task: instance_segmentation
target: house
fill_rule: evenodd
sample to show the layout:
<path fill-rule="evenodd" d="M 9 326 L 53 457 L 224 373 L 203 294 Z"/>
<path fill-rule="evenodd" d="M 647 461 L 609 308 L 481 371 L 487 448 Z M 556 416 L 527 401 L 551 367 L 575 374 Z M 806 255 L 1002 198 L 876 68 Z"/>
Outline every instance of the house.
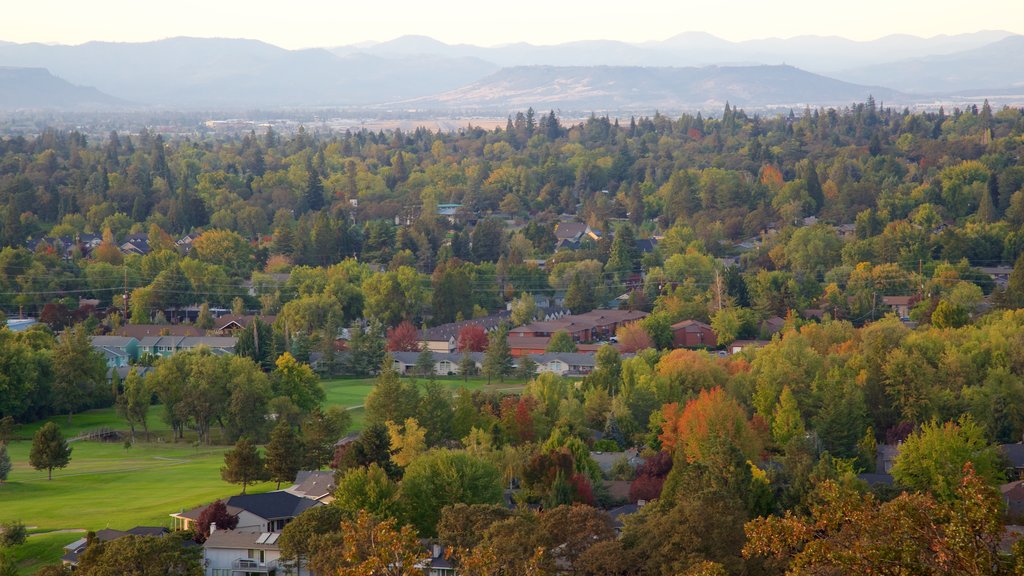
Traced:
<path fill-rule="evenodd" d="M 583 314 L 569 315 L 552 320 L 533 322 L 513 329 L 509 331 L 510 341 L 512 337 L 549 337 L 556 332 L 563 331 L 567 333 L 577 342 L 587 342 L 595 340 L 607 339 L 614 335 L 618 327 L 636 322 L 647 316 L 646 312 L 631 310 L 607 309 L 598 309 Z"/>
<path fill-rule="evenodd" d="M 434 374 L 441 375 L 456 375 L 461 373 L 461 364 L 464 354 L 460 353 L 440 353 L 432 352 Z M 400 374 L 409 374 L 413 373 L 420 354 L 419 352 L 391 352 L 394 370 Z M 478 370 L 482 368 L 484 353 L 470 352 L 469 356 L 474 362 Z"/>
<path fill-rule="evenodd" d="M 654 252 L 657 247 L 658 241 L 654 236 L 649 238 L 640 238 L 636 239 L 635 243 L 638 253 L 642 255 Z"/>
<path fill-rule="evenodd" d="M 770 338 L 775 334 L 781 332 L 785 326 L 786 319 L 778 316 L 773 316 L 762 321 L 760 329 L 763 337 Z"/>
<path fill-rule="evenodd" d="M 20 319 L 6 319 L 6 327 L 13 332 L 21 332 L 26 330 L 39 322 L 33 318 L 22 318 Z"/>
<path fill-rule="evenodd" d="M 536 373 L 551 373 L 561 376 L 580 376 L 588 374 L 593 371 L 596 366 L 596 356 L 592 353 L 577 353 L 553 353 L 533 354 L 528 357 L 537 364 Z"/>
<path fill-rule="evenodd" d="M 876 450 L 876 472 L 886 474 L 890 474 L 900 449 L 900 444 L 878 444 Z"/>
<path fill-rule="evenodd" d="M 751 350 L 761 348 L 770 343 L 769 341 L 763 340 L 736 340 L 727 346 L 729 354 L 735 354 L 747 350 Z"/>
<path fill-rule="evenodd" d="M 139 341 L 135 337 L 115 336 L 91 336 L 92 347 L 103 354 L 107 362 L 108 368 L 114 368 L 125 367 L 138 358 L 140 350 L 139 345 Z"/>
<path fill-rule="evenodd" d="M 145 255 L 151 251 L 148 241 L 148 236 L 145 234 L 132 234 L 125 238 L 125 240 L 119 247 L 122 253 L 126 254 Z"/>
<path fill-rule="evenodd" d="M 203 545 L 203 557 L 204 575 L 209 576 L 247 576 L 272 575 L 288 573 L 302 576 L 311 574 L 305 566 L 300 565 L 298 570 L 282 561 L 280 547 L 278 543 L 280 533 L 237 529 L 233 530 L 216 529 L 215 525 L 211 525 L 211 533 Z"/>
<path fill-rule="evenodd" d="M 112 383 L 115 372 L 119 379 L 122 383 L 126 379 L 132 370 L 135 370 L 137 375 L 143 378 L 154 369 L 153 368 L 144 366 L 134 366 L 130 366 L 110 367 L 107 374 L 107 382 Z"/>
<path fill-rule="evenodd" d="M 1009 283 L 1009 278 L 1013 271 L 1013 268 L 1009 266 L 997 266 L 995 267 L 979 267 L 978 270 L 991 278 L 995 286 L 1005 289 Z"/>
<path fill-rule="evenodd" d="M 187 254 L 191 251 L 194 242 L 201 234 L 193 232 L 185 235 L 175 241 L 175 243 L 178 249 Z"/>
<path fill-rule="evenodd" d="M 234 337 L 188 337 L 168 336 L 144 337 L 139 343 L 140 353 L 146 353 L 161 357 L 169 356 L 182 351 L 194 350 L 203 347 L 209 348 L 213 354 L 220 355 L 233 354 L 238 339 Z"/>
<path fill-rule="evenodd" d="M 896 315 L 901 319 L 908 319 L 910 310 L 919 299 L 917 296 L 909 295 L 896 295 L 892 296 L 882 296 L 882 305 L 889 306 Z"/>
<path fill-rule="evenodd" d="M 154 336 L 204 336 L 205 332 L 196 326 L 185 324 L 129 324 L 118 328 L 115 332 L 118 336 L 131 337 L 141 341 L 143 338 Z"/>
<path fill-rule="evenodd" d="M 162 536 L 168 534 L 169 530 L 164 527 L 137 526 L 127 531 L 109 529 L 103 529 L 95 532 L 95 541 L 100 542 L 107 542 L 128 536 Z M 88 544 L 87 539 L 83 537 L 63 547 L 64 551 L 61 560 L 64 566 L 73 567 L 77 566 L 81 555 L 85 550 Z"/>
<path fill-rule="evenodd" d="M 429 553 L 429 557 L 424 561 L 416 566 L 424 571 L 425 576 L 454 576 L 456 573 L 454 565 L 448 560 L 449 552 L 443 545 L 436 543 L 423 542 Z"/>
<path fill-rule="evenodd" d="M 1005 512 L 1007 517 L 1011 519 L 1019 519 L 1024 517 L 1024 481 L 1019 480 L 1000 485 L 1000 492 L 1006 507 Z"/>
<path fill-rule="evenodd" d="M 1007 479 L 1024 479 L 1024 443 L 1013 443 L 999 445 L 999 449 L 1002 454 L 1007 465 Z"/>
<path fill-rule="evenodd" d="M 223 501 L 229 513 L 238 516 L 237 531 L 278 532 L 297 515 L 311 507 L 323 504 L 319 501 L 290 493 L 284 490 L 259 494 L 246 494 L 229 497 Z M 208 505 L 169 515 L 173 518 L 175 530 L 189 530 L 193 528 L 200 515 Z"/>
<path fill-rule="evenodd" d="M 239 315 L 229 314 L 219 318 L 215 321 L 213 330 L 222 335 L 227 336 L 250 327 L 257 318 L 265 324 L 272 324 L 277 320 L 277 315 Z"/>
<path fill-rule="evenodd" d="M 609 474 L 616 463 L 621 459 L 625 458 L 628 464 L 635 469 L 644 463 L 645 459 L 640 456 L 638 450 L 634 448 L 620 452 L 590 452 L 590 457 L 594 460 L 605 475 Z"/>
<path fill-rule="evenodd" d="M 717 336 L 711 326 L 705 323 L 695 320 L 685 320 L 674 324 L 670 328 L 673 335 L 673 343 L 675 348 L 696 348 L 700 347 L 713 348 L 718 346 Z"/>
<path fill-rule="evenodd" d="M 333 494 L 336 488 L 333 471 L 299 471 L 296 477 L 294 485 L 285 489 L 285 491 L 298 496 L 312 499 L 327 504 L 334 500 Z"/>
<path fill-rule="evenodd" d="M 508 309 L 488 316 L 444 324 L 430 328 L 421 330 L 419 335 L 420 341 L 429 351 L 437 353 L 452 353 L 457 350 L 459 333 L 466 327 L 472 325 L 480 326 L 486 334 L 500 327 L 501 323 L 509 321 L 511 313 Z"/>

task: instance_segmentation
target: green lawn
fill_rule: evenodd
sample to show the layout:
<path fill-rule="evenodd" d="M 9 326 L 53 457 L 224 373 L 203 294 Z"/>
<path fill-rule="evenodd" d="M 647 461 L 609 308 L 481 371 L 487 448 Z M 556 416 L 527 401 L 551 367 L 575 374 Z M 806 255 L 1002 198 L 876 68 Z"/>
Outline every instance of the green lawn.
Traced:
<path fill-rule="evenodd" d="M 193 434 L 174 444 L 169 427 L 161 420 L 162 406 L 154 406 L 149 411 L 150 441 L 145 441 L 137 430 L 137 443 L 127 451 L 120 442 L 73 441 L 71 462 L 67 468 L 54 471 L 53 480 L 47 480 L 46 471 L 36 471 L 27 464 L 31 436 L 46 420 L 18 427 L 8 448 L 14 467 L 6 483 L 0 486 L 0 521 L 19 520 L 32 527 L 36 534 L 14 552 L 22 574 L 31 574 L 42 564 L 57 562 L 63 546 L 81 537 L 81 533 L 53 533 L 48 531 L 74 529 L 96 530 L 109 527 L 123 530 L 139 525 L 170 526 L 169 514 L 238 493 L 240 488 L 220 480 L 220 471 L 227 446 L 197 447 L 192 444 Z M 363 428 L 365 398 L 373 388 L 374 379 L 325 379 L 326 405 L 340 405 L 352 409 L 353 431 Z M 111 407 L 74 415 L 70 426 L 65 415 L 48 419 L 58 424 L 67 438 L 102 428 L 125 431 L 125 423 Z M 512 380 L 488 385 L 484 379 L 474 377 L 467 382 L 457 378 L 438 379 L 454 389 L 460 388 L 514 391 L 522 389 L 522 382 Z M 276 484 L 266 483 L 247 489 L 252 492 L 276 489 Z"/>

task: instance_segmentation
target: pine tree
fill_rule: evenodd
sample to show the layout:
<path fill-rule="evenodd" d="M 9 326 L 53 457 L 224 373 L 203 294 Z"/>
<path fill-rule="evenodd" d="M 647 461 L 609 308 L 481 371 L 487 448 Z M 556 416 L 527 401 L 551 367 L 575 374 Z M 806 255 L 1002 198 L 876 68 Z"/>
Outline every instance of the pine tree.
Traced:
<path fill-rule="evenodd" d="M 497 378 L 503 381 L 505 376 L 509 375 L 512 371 L 512 357 L 508 341 L 508 327 L 503 325 L 490 334 L 488 347 L 485 353 L 483 365 L 483 372 L 490 382 L 493 378 Z"/>
<path fill-rule="evenodd" d="M 301 468 L 303 451 L 299 438 L 290 424 L 285 420 L 281 420 L 272 431 L 270 441 L 266 446 L 266 466 L 269 473 L 269 480 L 277 482 L 277 488 L 280 489 L 281 482 L 292 482 Z"/>
<path fill-rule="evenodd" d="M 569 308 L 573 314 L 579 314 L 587 312 L 594 309 L 596 304 L 593 286 L 584 280 L 577 271 L 568 285 L 564 301 L 565 307 Z"/>
<path fill-rule="evenodd" d="M 70 461 L 72 450 L 68 445 L 58 426 L 52 422 L 47 422 L 34 434 L 29 460 L 32 467 L 37 470 L 47 469 L 48 473 L 48 479 L 52 481 L 52 470 L 56 468 L 60 469 L 66 467 Z"/>
<path fill-rule="evenodd" d="M 307 183 L 304 195 L 305 206 L 308 211 L 318 211 L 324 207 L 324 189 L 320 174 L 314 168 L 311 158 L 307 158 L 306 164 L 307 176 Z"/>
<path fill-rule="evenodd" d="M 782 447 L 786 446 L 791 439 L 801 436 L 805 433 L 805 427 L 795 398 L 788 386 L 784 386 L 774 412 L 771 430 L 777 445 Z"/>
<path fill-rule="evenodd" d="M 225 481 L 242 485 L 242 494 L 246 494 L 246 486 L 266 477 L 266 471 L 263 460 L 254 444 L 247 438 L 243 437 L 238 440 L 233 449 L 226 452 L 224 456 L 225 466 L 221 468 L 221 477 Z"/>

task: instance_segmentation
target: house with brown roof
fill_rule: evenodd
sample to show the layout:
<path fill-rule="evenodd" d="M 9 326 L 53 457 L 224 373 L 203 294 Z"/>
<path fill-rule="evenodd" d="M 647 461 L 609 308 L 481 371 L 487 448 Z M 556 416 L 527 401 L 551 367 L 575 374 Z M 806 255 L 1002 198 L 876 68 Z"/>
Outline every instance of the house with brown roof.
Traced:
<path fill-rule="evenodd" d="M 204 330 L 193 325 L 183 324 L 130 324 L 119 327 L 115 332 L 119 336 L 131 337 L 141 341 L 144 338 L 148 337 L 171 336 L 177 336 L 182 337 L 189 336 L 194 337 L 205 336 Z"/>
<path fill-rule="evenodd" d="M 882 305 L 889 306 L 894 313 L 901 319 L 908 319 L 910 310 L 919 299 L 916 295 L 895 295 L 891 296 L 882 296 Z"/>
<path fill-rule="evenodd" d="M 215 321 L 213 330 L 225 336 L 230 335 L 250 327 L 258 317 L 264 324 L 272 324 L 277 320 L 277 315 L 241 315 L 230 314 L 220 317 Z"/>
<path fill-rule="evenodd" d="M 717 336 L 711 326 L 705 323 L 693 319 L 682 321 L 674 324 L 670 327 L 673 335 L 673 345 L 677 348 L 714 348 L 718 346 Z"/>
<path fill-rule="evenodd" d="M 304 576 L 311 574 L 305 565 L 294 566 L 281 560 L 281 551 L 279 543 L 280 533 L 245 530 L 230 530 L 218 529 L 212 524 L 210 534 L 203 546 L 203 563 L 205 576 L 259 576 L 286 573 Z"/>

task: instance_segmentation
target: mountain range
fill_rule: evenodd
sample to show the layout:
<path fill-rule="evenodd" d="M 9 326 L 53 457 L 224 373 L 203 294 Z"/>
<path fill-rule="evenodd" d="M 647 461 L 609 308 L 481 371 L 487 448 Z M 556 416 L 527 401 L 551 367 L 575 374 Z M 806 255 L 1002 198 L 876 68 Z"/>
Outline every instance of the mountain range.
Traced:
<path fill-rule="evenodd" d="M 731 42 L 703 33 L 687 32 L 662 41 L 637 44 L 602 40 L 539 46 L 521 43 L 492 47 L 447 44 L 425 36 L 404 36 L 387 42 L 290 51 L 257 40 L 182 37 L 143 43 L 91 42 L 74 46 L 0 42 L 0 109 L 23 108 L 141 107 L 242 110 L 256 108 L 307 107 L 366 108 L 396 110 L 484 110 L 505 112 L 530 106 L 566 110 L 640 111 L 718 108 L 726 101 L 747 107 L 838 105 L 864 100 L 869 94 L 888 103 L 905 105 L 970 94 L 991 94 L 1019 103 L 1024 92 L 1024 37 L 1000 30 L 927 38 L 899 35 L 862 43 L 838 37 L 811 36 Z M 49 72 L 51 80 L 42 77 L 38 68 Z"/>

